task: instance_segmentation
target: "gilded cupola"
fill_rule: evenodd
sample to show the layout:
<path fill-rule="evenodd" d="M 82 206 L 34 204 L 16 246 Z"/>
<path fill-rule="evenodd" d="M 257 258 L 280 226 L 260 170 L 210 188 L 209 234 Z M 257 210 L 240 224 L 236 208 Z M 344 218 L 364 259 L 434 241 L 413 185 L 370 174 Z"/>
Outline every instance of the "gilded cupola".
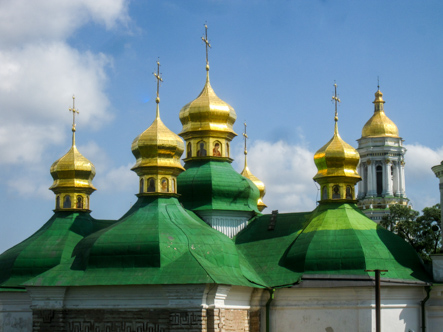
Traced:
<path fill-rule="evenodd" d="M 373 116 L 369 119 L 363 128 L 362 133 L 362 137 L 399 137 L 398 127 L 387 117 L 384 111 L 384 106 L 383 93 L 378 89 L 375 94 L 374 107 L 374 112 Z"/>
<path fill-rule="evenodd" d="M 94 165 L 79 152 L 75 144 L 75 134 L 76 130 L 75 117 L 79 112 L 75 107 L 75 96 L 73 96 L 73 107 L 68 109 L 73 113 L 72 138 L 72 146 L 68 152 L 62 157 L 52 164 L 50 171 L 54 180 L 53 184 L 49 189 L 55 193 L 56 197 L 56 211 L 72 210 L 89 211 L 89 204 L 90 194 L 97 189 L 92 185 L 92 180 L 96 173 Z"/>
<path fill-rule="evenodd" d="M 156 117 L 150 127 L 133 140 L 132 151 L 136 159 L 136 163 L 132 168 L 140 178 L 139 183 L 139 191 L 140 195 L 165 194 L 176 194 L 177 191 L 176 178 L 184 169 L 180 162 L 181 156 L 184 150 L 184 145 L 181 138 L 166 127 L 160 118 L 159 109 L 160 98 L 159 97 L 159 85 L 162 80 L 159 69 L 161 63 L 157 62 L 157 73 L 153 73 L 157 80 Z"/>
<path fill-rule="evenodd" d="M 183 127 L 180 135 L 186 142 L 186 156 L 185 161 L 190 158 L 198 158 L 213 157 L 230 158 L 230 142 L 237 135 L 232 128 L 237 118 L 235 111 L 230 105 L 219 98 L 215 93 L 210 83 L 209 76 L 208 47 L 211 47 L 207 37 L 207 27 L 205 24 L 205 37 L 201 37 L 206 46 L 206 82 L 203 89 L 197 98 L 183 107 L 179 113 L 179 117 Z"/>
<path fill-rule="evenodd" d="M 258 189 L 260 193 L 260 197 L 258 199 L 257 203 L 257 207 L 260 212 L 262 212 L 267 206 L 263 201 L 263 197 L 264 197 L 266 193 L 266 189 L 264 183 L 255 176 L 253 175 L 249 169 L 247 162 L 247 141 L 248 137 L 246 129 L 247 127 L 246 123 L 244 123 L 245 128 L 245 132 L 243 133 L 244 139 L 244 147 L 245 163 L 243 171 L 242 170 L 241 175 L 247 178 L 253 182 L 253 183 Z"/>
<path fill-rule="evenodd" d="M 317 151 L 314 156 L 314 161 L 318 170 L 317 174 L 314 176 L 314 180 L 321 186 L 321 197 L 320 201 L 340 200 L 355 201 L 355 184 L 362 179 L 357 172 L 357 167 L 360 159 L 358 151 L 341 139 L 338 130 L 338 125 L 337 104 L 340 100 L 337 95 L 336 91 L 337 87 L 335 83 L 335 95 L 332 97 L 335 102 L 335 123 L 334 134 L 330 141 Z"/>

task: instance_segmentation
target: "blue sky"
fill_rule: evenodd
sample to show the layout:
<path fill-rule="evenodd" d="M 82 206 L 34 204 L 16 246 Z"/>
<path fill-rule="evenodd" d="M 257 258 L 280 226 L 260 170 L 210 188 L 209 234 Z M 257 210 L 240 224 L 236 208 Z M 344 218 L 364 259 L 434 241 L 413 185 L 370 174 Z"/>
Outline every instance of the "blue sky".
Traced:
<path fill-rule="evenodd" d="M 52 163 L 66 153 L 70 147 L 72 115 L 68 111 L 74 93 L 80 114 L 77 118 L 77 148 L 96 165 L 97 175 L 93 182 L 98 190 L 91 197 L 92 216 L 99 219 L 119 219 L 136 200 L 137 176 L 130 169 L 135 161 L 130 148 L 133 139 L 151 124 L 155 114 L 155 80 L 152 74 L 159 56 L 164 81 L 161 86 L 161 118 L 170 129 L 177 133 L 182 129 L 177 113 L 200 93 L 205 79 L 205 50 L 202 38 L 206 21 L 212 48 L 209 55 L 211 83 L 218 96 L 233 106 L 238 118 L 234 128 L 239 136 L 233 140 L 234 167 L 241 172 L 243 162 L 242 147 L 243 121 L 248 123 L 249 147 L 248 163 L 252 172 L 266 183 L 268 211 L 306 211 L 315 208 L 317 189 L 312 179 L 316 172 L 312 156 L 332 136 L 334 107 L 331 98 L 336 80 L 341 101 L 339 108 L 339 130 L 343 139 L 355 147 L 363 126 L 373 113 L 373 101 L 379 75 L 381 90 L 384 94 L 386 114 L 396 123 L 408 149 L 406 156 L 406 192 L 416 210 L 439 202 L 438 181 L 429 168 L 443 160 L 443 140 L 441 128 L 441 92 L 443 85 L 443 21 L 443 4 L 439 1 L 287 1 L 247 0 L 129 1 L 121 0 L 69 1 L 41 0 L 32 2 L 17 0 L 0 2 L 0 207 L 2 214 L 0 225 L 0 253 L 33 233 L 51 217 L 55 196 L 48 189 L 53 182 L 48 170 Z"/>

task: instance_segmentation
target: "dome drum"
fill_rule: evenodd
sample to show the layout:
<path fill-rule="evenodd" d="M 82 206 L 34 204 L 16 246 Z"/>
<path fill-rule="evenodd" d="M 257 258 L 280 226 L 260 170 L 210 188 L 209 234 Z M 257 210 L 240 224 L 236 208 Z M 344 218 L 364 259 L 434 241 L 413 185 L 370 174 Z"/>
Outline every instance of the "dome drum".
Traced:
<path fill-rule="evenodd" d="M 186 157 L 185 161 L 190 158 L 197 157 L 219 157 L 230 158 L 230 140 L 225 140 L 227 139 L 211 136 L 204 136 L 190 139 L 186 141 Z"/>
<path fill-rule="evenodd" d="M 159 169 L 156 173 L 153 172 L 140 176 L 139 183 L 139 195 L 149 194 L 168 193 L 177 193 L 177 182 L 176 178 L 178 174 L 173 174 L 163 169 L 163 170 Z"/>
<path fill-rule="evenodd" d="M 325 202 L 337 202 L 344 201 L 352 203 L 357 203 L 355 192 L 355 178 L 337 177 L 331 177 L 326 179 L 324 178 L 318 180 L 320 187 L 320 201 Z"/>
<path fill-rule="evenodd" d="M 77 191 L 73 191 L 71 192 L 64 192 L 56 195 L 56 202 L 55 211 L 83 211 L 90 212 L 89 207 L 89 194 L 84 194 Z"/>

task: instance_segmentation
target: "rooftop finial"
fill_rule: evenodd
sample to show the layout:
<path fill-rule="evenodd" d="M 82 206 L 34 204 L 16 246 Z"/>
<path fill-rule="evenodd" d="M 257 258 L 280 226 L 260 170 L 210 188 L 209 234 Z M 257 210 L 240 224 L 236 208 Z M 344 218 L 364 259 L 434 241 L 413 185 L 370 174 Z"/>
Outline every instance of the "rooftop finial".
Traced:
<path fill-rule="evenodd" d="M 69 111 L 72 111 L 73 113 L 72 134 L 73 132 L 72 140 L 72 144 L 74 147 L 75 143 L 75 133 L 76 129 L 75 116 L 76 113 L 79 114 L 79 110 L 75 108 L 75 95 L 72 96 L 73 101 L 73 105 L 72 108 L 69 108 Z"/>
<path fill-rule="evenodd" d="M 159 117 L 159 109 L 158 104 L 160 103 L 159 92 L 160 82 L 163 82 L 163 80 L 159 71 L 160 65 L 160 63 L 158 59 L 157 62 L 157 73 L 154 72 L 153 75 L 155 76 L 157 83 L 157 95 L 156 99 L 157 107 L 157 112 L 156 116 Z"/>
<path fill-rule="evenodd" d="M 338 97 L 337 92 L 337 85 L 338 84 L 334 83 L 335 92 L 333 96 L 332 95 L 332 100 L 334 100 L 335 104 L 335 122 L 339 121 L 338 120 L 338 114 L 337 107 L 338 103 L 342 102 L 341 101 Z"/>
<path fill-rule="evenodd" d="M 379 91 L 380 89 L 380 87 L 379 76 L 377 76 L 377 80 L 378 82 L 377 87 Z"/>
<path fill-rule="evenodd" d="M 205 43 L 206 51 L 206 70 L 209 71 L 209 66 L 208 53 L 209 49 L 207 48 L 211 48 L 211 46 L 208 39 L 207 31 L 208 29 L 207 24 L 205 24 L 205 37 L 202 37 L 202 41 Z"/>
<path fill-rule="evenodd" d="M 244 134 L 243 132 L 244 140 L 244 147 L 245 163 L 245 169 L 247 166 L 247 141 L 248 137 L 247 132 L 247 125 L 245 121 L 244 126 Z"/>

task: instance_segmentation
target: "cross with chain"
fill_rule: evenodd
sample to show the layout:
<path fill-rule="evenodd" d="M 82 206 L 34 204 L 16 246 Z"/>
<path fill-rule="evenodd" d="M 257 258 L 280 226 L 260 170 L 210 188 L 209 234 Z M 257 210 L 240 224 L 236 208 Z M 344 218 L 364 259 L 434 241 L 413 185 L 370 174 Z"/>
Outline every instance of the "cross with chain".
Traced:
<path fill-rule="evenodd" d="M 75 108 L 75 95 L 72 96 L 73 101 L 73 105 L 72 108 L 68 108 L 70 109 L 68 110 L 73 112 L 73 118 L 72 131 L 75 132 L 75 126 L 76 128 L 75 119 L 75 115 L 76 113 L 79 114 L 79 110 Z"/>
<path fill-rule="evenodd" d="M 163 82 L 163 80 L 159 71 L 160 65 L 160 63 L 158 59 L 157 62 L 157 73 L 154 72 L 153 74 L 155 77 L 157 81 L 157 92 L 156 103 L 158 104 L 160 101 L 159 94 L 159 90 L 160 82 Z"/>
<path fill-rule="evenodd" d="M 247 132 L 247 125 L 245 121 L 244 125 L 245 129 L 244 127 L 244 134 L 243 132 L 244 140 L 244 154 L 247 155 L 247 141 L 248 137 Z"/>
<path fill-rule="evenodd" d="M 338 103 L 342 102 L 341 101 L 338 97 L 337 92 L 337 85 L 338 84 L 334 83 L 335 92 L 333 96 L 332 95 L 332 100 L 334 100 L 335 104 L 335 121 L 338 121 L 338 116 L 337 107 Z"/>
<path fill-rule="evenodd" d="M 206 51 L 206 70 L 209 71 L 209 67 L 208 52 L 208 47 L 211 48 L 211 46 L 208 39 L 207 32 L 207 24 L 205 24 L 205 37 L 201 37 L 203 42 L 205 43 Z"/>

